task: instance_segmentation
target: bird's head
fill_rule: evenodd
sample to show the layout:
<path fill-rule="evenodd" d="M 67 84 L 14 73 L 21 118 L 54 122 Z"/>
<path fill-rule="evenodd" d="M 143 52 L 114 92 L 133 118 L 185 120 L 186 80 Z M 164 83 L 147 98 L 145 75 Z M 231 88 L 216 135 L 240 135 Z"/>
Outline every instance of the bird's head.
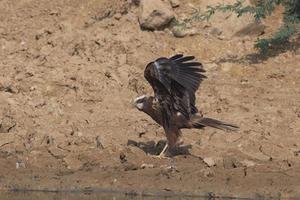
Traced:
<path fill-rule="evenodd" d="M 154 98 L 150 96 L 151 97 L 145 96 L 147 95 L 143 95 L 141 96 L 140 96 L 136 98 L 135 98 L 133 103 L 136 108 L 141 111 L 145 111 L 147 109 L 152 106 L 153 102 L 153 100 Z"/>

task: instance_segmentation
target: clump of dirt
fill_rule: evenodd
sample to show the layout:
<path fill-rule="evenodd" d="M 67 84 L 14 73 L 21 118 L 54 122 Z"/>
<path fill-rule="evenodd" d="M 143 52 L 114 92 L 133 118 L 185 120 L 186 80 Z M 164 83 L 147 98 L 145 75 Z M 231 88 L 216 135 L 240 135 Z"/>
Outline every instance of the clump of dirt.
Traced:
<path fill-rule="evenodd" d="M 2 0 L 0 4 L 0 133 L 0 188 L 4 190 L 21 188 L 30 189 L 67 189 L 104 188 L 127 191 L 174 192 L 183 192 L 197 194 L 215 194 L 253 197 L 257 194 L 273 196 L 295 196 L 299 190 L 299 160 L 300 142 L 298 135 L 300 128 L 299 112 L 300 86 L 299 70 L 296 66 L 300 60 L 297 42 L 292 42 L 290 48 L 277 49 L 270 57 L 259 56 L 253 46 L 253 42 L 259 37 L 271 34 L 280 24 L 280 9 L 265 24 L 266 28 L 247 35 L 247 26 L 253 31 L 253 21 L 250 15 L 240 19 L 228 13 L 216 15 L 210 23 L 200 21 L 191 25 L 197 30 L 197 34 L 180 38 L 174 37 L 170 31 L 142 31 L 139 26 L 138 15 L 139 7 L 126 0 L 52 1 Z M 132 100 L 139 95 L 153 93 L 143 77 L 144 66 L 150 61 L 161 56 L 169 56 L 176 53 L 194 55 L 202 62 L 207 72 L 208 79 L 204 81 L 197 93 L 197 106 L 207 116 L 237 124 L 241 127 L 239 131 L 230 133 L 208 128 L 203 130 L 186 130 L 183 135 L 185 154 L 169 159 L 158 160 L 146 154 L 156 153 L 165 137 L 162 129 L 147 116 L 132 107 Z M 205 7 L 206 2 L 185 0 L 173 9 L 178 19 L 192 13 L 195 7 Z"/>

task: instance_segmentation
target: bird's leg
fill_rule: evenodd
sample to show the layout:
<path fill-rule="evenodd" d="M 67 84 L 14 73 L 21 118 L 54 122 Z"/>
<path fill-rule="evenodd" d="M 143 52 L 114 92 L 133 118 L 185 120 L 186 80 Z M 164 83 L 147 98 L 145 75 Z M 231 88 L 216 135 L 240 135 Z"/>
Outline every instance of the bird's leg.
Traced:
<path fill-rule="evenodd" d="M 150 157 L 162 159 L 164 158 L 168 158 L 165 156 L 165 151 L 166 151 L 168 147 L 168 143 L 167 145 L 166 143 L 163 149 L 160 153 L 159 155 L 153 155 Z"/>
<path fill-rule="evenodd" d="M 168 147 L 168 144 L 166 143 L 163 149 L 159 155 L 159 157 L 164 157 L 165 152 Z"/>

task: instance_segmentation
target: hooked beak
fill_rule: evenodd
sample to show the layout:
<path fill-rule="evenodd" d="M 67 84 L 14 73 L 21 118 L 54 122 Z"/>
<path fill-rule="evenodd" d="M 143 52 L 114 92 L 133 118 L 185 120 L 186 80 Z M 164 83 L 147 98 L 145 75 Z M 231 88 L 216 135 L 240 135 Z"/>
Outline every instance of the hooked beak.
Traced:
<path fill-rule="evenodd" d="M 142 109 L 141 105 L 143 104 L 143 101 L 146 96 L 147 95 L 144 95 L 140 96 L 134 99 L 132 103 L 132 106 L 140 110 Z"/>

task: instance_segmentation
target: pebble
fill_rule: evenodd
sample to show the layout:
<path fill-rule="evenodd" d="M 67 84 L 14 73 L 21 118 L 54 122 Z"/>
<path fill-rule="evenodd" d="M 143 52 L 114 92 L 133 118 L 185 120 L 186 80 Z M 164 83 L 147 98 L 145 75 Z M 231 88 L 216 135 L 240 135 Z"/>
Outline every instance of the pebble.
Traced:
<path fill-rule="evenodd" d="M 153 164 L 149 164 L 143 163 L 140 168 L 142 169 L 149 168 L 154 168 L 154 165 Z"/>
<path fill-rule="evenodd" d="M 179 0 L 169 0 L 172 7 L 173 8 L 179 7 L 180 5 L 180 4 Z"/>
<path fill-rule="evenodd" d="M 122 17 L 123 16 L 119 13 L 116 13 L 114 16 L 114 17 L 116 20 L 120 20 Z"/>
<path fill-rule="evenodd" d="M 215 160 L 213 158 L 209 157 L 205 158 L 203 160 L 207 165 L 209 167 L 216 166 Z"/>

